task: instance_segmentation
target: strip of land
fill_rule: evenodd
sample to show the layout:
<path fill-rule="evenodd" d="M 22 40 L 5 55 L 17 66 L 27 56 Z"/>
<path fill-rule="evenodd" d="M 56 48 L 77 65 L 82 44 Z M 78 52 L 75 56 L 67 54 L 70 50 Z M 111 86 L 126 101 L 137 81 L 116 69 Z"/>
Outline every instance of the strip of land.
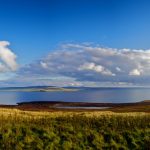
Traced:
<path fill-rule="evenodd" d="M 51 92 L 58 91 L 56 92 L 60 91 L 69 92 L 78 91 L 79 89 L 74 88 L 70 88 L 56 87 L 42 86 L 36 86 L 38 87 L 35 86 L 33 87 L 14 87 L 10 88 L 12 87 L 6 88 L 0 88 L 0 91 L 9 91 L 13 92 L 11 91 L 16 92 Z"/>
<path fill-rule="evenodd" d="M 24 102 L 18 103 L 15 105 L 0 105 L 0 108 L 13 108 L 21 110 L 32 111 L 51 111 L 49 112 L 58 111 L 85 111 L 86 108 L 86 111 L 104 111 L 121 112 L 145 112 L 150 113 L 150 100 L 145 100 L 145 101 L 133 103 L 96 103 L 78 102 L 70 102 L 52 101 L 42 101 Z"/>

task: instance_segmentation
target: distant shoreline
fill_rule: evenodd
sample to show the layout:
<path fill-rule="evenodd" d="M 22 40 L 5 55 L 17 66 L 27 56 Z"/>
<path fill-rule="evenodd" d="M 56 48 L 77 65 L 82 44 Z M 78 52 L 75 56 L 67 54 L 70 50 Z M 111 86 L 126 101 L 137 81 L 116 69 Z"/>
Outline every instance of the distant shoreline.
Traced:
<path fill-rule="evenodd" d="M 26 87 L 24 88 L 8 88 L 0 89 L 1 92 L 55 92 L 55 91 L 57 92 L 61 91 L 65 92 L 69 92 L 78 91 L 79 89 L 70 88 L 66 88 L 52 87 L 38 88 L 35 87 L 31 88 Z"/>
<path fill-rule="evenodd" d="M 71 87 L 73 86 L 69 87 L 65 87 L 49 86 L 31 86 L 27 87 L 2 87 L 0 88 L 0 92 L 62 92 L 60 91 L 65 92 L 73 92 L 82 90 L 93 89 L 127 89 L 131 88 L 129 89 L 139 88 L 137 89 L 142 88 L 150 88 L 150 87 L 146 86 L 148 87 L 144 86 L 134 86 L 130 87 L 130 86 L 128 87 L 124 86 L 120 87 L 122 86 L 114 87 Z"/>
<path fill-rule="evenodd" d="M 0 108 L 12 108 L 24 110 L 37 111 L 85 111 L 84 106 L 86 109 L 86 111 L 104 111 L 104 110 L 116 112 L 146 112 L 150 113 L 150 100 L 146 100 L 146 101 L 137 102 L 133 103 L 97 103 L 79 102 L 70 102 L 52 101 L 38 101 L 24 102 L 18 103 L 15 105 L 6 105 L 0 104 Z M 104 108 L 105 109 L 100 109 L 100 108 Z"/>

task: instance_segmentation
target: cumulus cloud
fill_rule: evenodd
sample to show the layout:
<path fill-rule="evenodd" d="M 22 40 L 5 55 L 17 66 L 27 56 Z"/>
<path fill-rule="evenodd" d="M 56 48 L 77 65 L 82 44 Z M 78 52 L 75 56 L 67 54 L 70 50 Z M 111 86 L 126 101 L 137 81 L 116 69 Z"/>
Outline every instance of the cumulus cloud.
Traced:
<path fill-rule="evenodd" d="M 116 75 L 111 72 L 111 71 L 100 65 L 95 65 L 95 63 L 91 62 L 93 63 L 86 63 L 80 66 L 79 65 L 79 70 L 89 70 L 94 71 L 103 75 L 114 76 Z"/>
<path fill-rule="evenodd" d="M 138 69 L 132 69 L 134 70 L 130 71 L 129 75 L 138 76 L 140 76 L 141 73 L 140 72 Z"/>
<path fill-rule="evenodd" d="M 0 74 L 1 72 L 16 71 L 18 67 L 18 65 L 16 61 L 16 55 L 8 48 L 9 44 L 9 42 L 5 41 L 0 41 Z"/>
<path fill-rule="evenodd" d="M 59 49 L 51 52 L 45 57 L 32 63 L 27 65 L 20 69 L 18 75 L 24 74 L 26 76 L 43 77 L 62 76 L 75 79 L 78 82 L 84 82 L 113 83 L 127 83 L 132 84 L 140 83 L 138 84 L 146 83 L 147 85 L 147 80 L 150 76 L 150 50 L 123 49 L 107 48 L 98 46 L 94 46 L 81 44 L 74 44 L 68 44 L 60 45 Z"/>
<path fill-rule="evenodd" d="M 116 67 L 116 70 L 119 72 L 121 72 L 121 69 L 118 67 Z"/>
<path fill-rule="evenodd" d="M 42 68 L 46 68 L 45 69 L 48 67 L 46 63 L 41 61 L 40 63 Z"/>

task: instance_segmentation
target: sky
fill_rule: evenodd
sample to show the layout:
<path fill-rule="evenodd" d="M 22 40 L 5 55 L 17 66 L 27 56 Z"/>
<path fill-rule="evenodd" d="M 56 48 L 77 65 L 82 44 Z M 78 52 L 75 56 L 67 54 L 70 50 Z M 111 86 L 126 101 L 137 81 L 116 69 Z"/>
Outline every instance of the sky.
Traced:
<path fill-rule="evenodd" d="M 12 0 L 0 0 L 0 86 L 19 86 L 42 85 L 71 86 L 150 86 L 149 76 L 150 77 L 150 25 L 150 0 Z"/>

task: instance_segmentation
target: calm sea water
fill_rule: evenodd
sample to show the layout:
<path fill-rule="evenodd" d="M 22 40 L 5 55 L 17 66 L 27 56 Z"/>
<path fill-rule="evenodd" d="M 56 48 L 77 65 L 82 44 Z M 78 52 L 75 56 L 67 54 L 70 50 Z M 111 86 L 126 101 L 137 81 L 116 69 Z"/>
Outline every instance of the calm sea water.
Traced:
<path fill-rule="evenodd" d="M 30 101 L 64 101 L 69 102 L 67 101 L 76 102 L 112 102 L 116 103 L 118 102 L 122 103 L 127 102 L 136 102 L 144 100 L 149 100 L 150 98 L 150 88 L 92 88 L 94 89 L 89 88 L 91 89 L 86 89 L 78 91 L 70 92 L 24 92 L 0 91 L 0 104 L 16 104 L 17 102 Z"/>

